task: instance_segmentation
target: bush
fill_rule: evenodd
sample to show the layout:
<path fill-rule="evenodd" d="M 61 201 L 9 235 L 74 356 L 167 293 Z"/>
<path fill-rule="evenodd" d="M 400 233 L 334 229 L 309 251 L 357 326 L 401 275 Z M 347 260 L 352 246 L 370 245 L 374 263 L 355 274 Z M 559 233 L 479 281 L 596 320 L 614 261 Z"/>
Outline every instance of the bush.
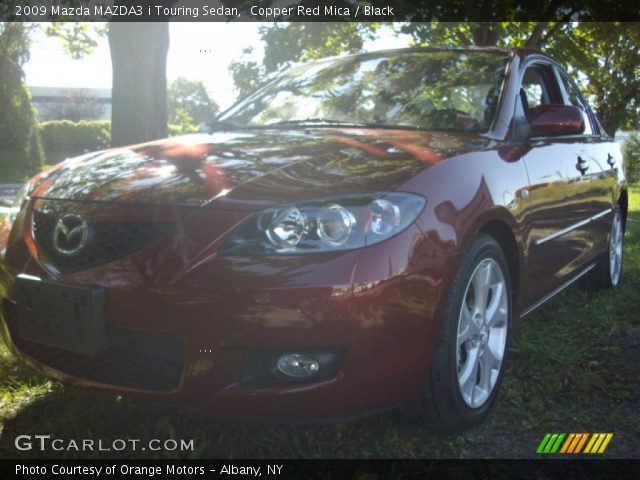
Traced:
<path fill-rule="evenodd" d="M 44 122 L 40 126 L 40 133 L 48 164 L 58 163 L 66 158 L 77 156 L 89 152 L 108 148 L 110 143 L 110 122 L 106 120 L 89 121 L 83 120 L 76 122 L 66 120 Z"/>
<path fill-rule="evenodd" d="M 168 124 L 168 133 L 169 137 L 184 135 L 193 133 L 197 133 L 199 130 L 197 126 L 189 124 L 183 124 L 179 125 L 173 124 Z"/>
<path fill-rule="evenodd" d="M 637 133 L 631 133 L 623 145 L 623 152 L 626 169 L 627 178 L 630 180 L 636 180 L 640 175 L 640 135 Z"/>
<path fill-rule="evenodd" d="M 110 120 L 83 120 L 76 122 L 68 120 L 57 120 L 40 123 L 40 135 L 48 164 L 55 164 L 69 158 L 90 152 L 110 148 Z M 196 132 L 198 127 L 190 125 L 168 125 L 169 136 L 177 136 Z"/>
<path fill-rule="evenodd" d="M 23 73 L 21 67 L 8 56 L 0 51 L 0 181 L 6 182 L 21 181 L 38 172 L 42 167 L 44 159 L 34 113 L 29 92 L 23 82 Z"/>

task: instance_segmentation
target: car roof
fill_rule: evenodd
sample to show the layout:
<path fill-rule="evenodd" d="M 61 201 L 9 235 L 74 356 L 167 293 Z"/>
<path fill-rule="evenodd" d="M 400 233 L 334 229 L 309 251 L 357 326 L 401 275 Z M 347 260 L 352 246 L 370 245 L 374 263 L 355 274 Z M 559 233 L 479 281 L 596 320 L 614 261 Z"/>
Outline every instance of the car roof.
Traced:
<path fill-rule="evenodd" d="M 383 55 L 388 55 L 408 53 L 429 52 L 458 52 L 463 53 L 476 52 L 499 53 L 512 57 L 516 56 L 522 59 L 531 56 L 540 56 L 552 60 L 540 51 L 534 49 L 521 47 L 517 48 L 512 48 L 489 46 L 476 46 L 454 47 L 432 46 L 414 46 L 400 48 L 373 50 L 364 52 L 360 52 L 344 55 L 344 54 L 321 58 L 316 61 L 318 61 Z M 309 62 L 299 62 L 296 66 L 307 63 Z"/>

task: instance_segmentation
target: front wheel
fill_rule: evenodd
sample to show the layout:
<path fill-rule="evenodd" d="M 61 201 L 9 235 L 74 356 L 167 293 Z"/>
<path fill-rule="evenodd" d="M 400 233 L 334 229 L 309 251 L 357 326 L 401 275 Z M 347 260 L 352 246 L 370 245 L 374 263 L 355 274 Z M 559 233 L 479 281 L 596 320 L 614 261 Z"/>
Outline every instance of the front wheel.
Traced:
<path fill-rule="evenodd" d="M 504 369 L 512 313 L 511 286 L 507 263 L 503 252 L 496 240 L 487 235 L 482 234 L 475 239 L 464 258 L 455 277 L 444 311 L 425 392 L 418 398 L 406 404 L 405 412 L 413 419 L 423 424 L 450 431 L 459 431 L 477 424 L 486 417 L 495 402 Z"/>

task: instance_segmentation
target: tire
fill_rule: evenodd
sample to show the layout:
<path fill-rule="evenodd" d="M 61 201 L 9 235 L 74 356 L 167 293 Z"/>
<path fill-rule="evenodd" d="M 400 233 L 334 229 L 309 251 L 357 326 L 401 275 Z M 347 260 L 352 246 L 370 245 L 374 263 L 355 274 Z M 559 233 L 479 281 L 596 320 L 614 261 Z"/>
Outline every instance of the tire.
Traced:
<path fill-rule="evenodd" d="M 444 309 L 425 390 L 423 394 L 404 405 L 404 411 L 413 421 L 428 427 L 451 432 L 460 431 L 479 424 L 488 414 L 495 403 L 505 365 L 512 315 L 512 296 L 508 265 L 502 249 L 494 238 L 484 233 L 475 238 L 458 268 Z M 475 296 L 476 289 L 485 292 L 486 308 L 482 308 L 482 296 Z"/>
<path fill-rule="evenodd" d="M 583 288 L 589 291 L 597 291 L 612 288 L 616 288 L 620 284 L 622 269 L 624 246 L 624 219 L 623 221 L 620 207 L 616 206 L 614 210 L 608 240 L 608 248 L 598 261 L 595 267 L 583 277 L 581 284 Z"/>

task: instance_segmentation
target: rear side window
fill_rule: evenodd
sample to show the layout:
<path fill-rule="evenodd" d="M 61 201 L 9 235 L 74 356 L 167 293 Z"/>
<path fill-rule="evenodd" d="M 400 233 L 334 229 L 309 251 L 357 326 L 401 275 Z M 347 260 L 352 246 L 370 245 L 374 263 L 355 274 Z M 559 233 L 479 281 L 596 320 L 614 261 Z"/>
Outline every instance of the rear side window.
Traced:
<path fill-rule="evenodd" d="M 566 92 L 568 104 L 572 105 L 580 109 L 583 115 L 585 126 L 584 135 L 590 135 L 594 133 L 594 129 L 590 118 L 588 106 L 580 94 L 578 90 L 563 72 L 560 72 L 560 78 L 565 91 Z"/>

